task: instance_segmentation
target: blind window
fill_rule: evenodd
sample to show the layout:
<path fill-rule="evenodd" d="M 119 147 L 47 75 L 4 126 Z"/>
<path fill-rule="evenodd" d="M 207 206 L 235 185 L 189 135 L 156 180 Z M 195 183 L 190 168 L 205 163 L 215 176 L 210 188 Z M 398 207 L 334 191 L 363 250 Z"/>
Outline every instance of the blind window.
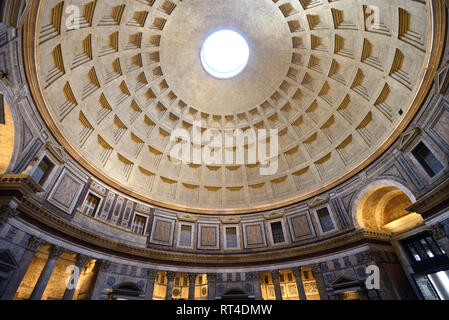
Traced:
<path fill-rule="evenodd" d="M 181 228 L 180 234 L 179 245 L 185 247 L 190 247 L 191 245 L 191 241 L 192 227 L 187 225 L 182 225 Z"/>
<path fill-rule="evenodd" d="M 323 232 L 328 232 L 334 230 L 334 225 L 331 217 L 329 212 L 327 208 L 322 208 L 318 210 L 317 211 L 317 215 L 319 219 L 322 229 Z"/>
<path fill-rule="evenodd" d="M 234 227 L 230 227 L 226 228 L 226 242 L 227 248 L 238 248 L 237 233 L 237 229 Z"/>

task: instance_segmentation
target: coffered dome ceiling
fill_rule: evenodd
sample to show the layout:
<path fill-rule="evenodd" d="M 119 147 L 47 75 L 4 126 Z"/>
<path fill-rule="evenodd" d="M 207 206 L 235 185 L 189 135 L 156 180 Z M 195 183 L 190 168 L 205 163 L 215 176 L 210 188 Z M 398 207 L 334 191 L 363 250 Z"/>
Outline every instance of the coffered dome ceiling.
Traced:
<path fill-rule="evenodd" d="M 426 70 L 432 58 L 433 28 L 430 10 L 425 1 L 395 0 L 360 1 L 354 0 L 225 0 L 157 0 L 61 1 L 51 0 L 36 5 L 35 67 L 29 68 L 34 97 L 44 118 L 56 137 L 79 162 L 96 176 L 124 192 L 148 202 L 195 212 L 247 212 L 277 207 L 316 195 L 355 174 L 384 151 L 409 122 L 426 93 L 433 70 Z M 273 175 L 260 175 L 259 164 L 218 163 L 214 164 L 181 164 L 170 159 L 170 136 L 175 129 L 182 128 L 191 131 L 195 121 L 200 121 L 203 129 L 279 129 L 278 171 Z M 247 40 L 250 50 L 249 63 L 240 75 L 228 80 L 219 80 L 209 75 L 201 65 L 200 48 L 209 34 L 220 29 L 236 30 Z M 80 7 L 79 29 L 67 30 L 73 11 L 72 5 Z"/>

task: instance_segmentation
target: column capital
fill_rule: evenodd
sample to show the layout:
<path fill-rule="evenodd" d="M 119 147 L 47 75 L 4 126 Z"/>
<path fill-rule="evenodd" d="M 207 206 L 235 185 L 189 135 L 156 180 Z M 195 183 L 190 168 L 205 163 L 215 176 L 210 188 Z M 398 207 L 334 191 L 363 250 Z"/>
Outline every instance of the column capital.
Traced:
<path fill-rule="evenodd" d="M 177 272 L 171 271 L 167 271 L 167 280 L 169 281 L 173 281 L 175 277 L 176 273 Z"/>
<path fill-rule="evenodd" d="M 439 222 L 429 226 L 429 230 L 434 238 L 436 239 L 434 240 L 439 240 L 447 236 L 446 232 L 445 227 L 449 229 L 449 219 L 442 222 Z"/>
<path fill-rule="evenodd" d="M 80 267 L 78 268 L 83 268 L 86 263 L 87 263 L 89 259 L 90 261 L 90 257 L 85 255 L 79 254 L 77 254 L 76 257 L 75 266 Z"/>
<path fill-rule="evenodd" d="M 296 278 L 300 278 L 301 276 L 301 267 L 295 267 L 291 269 L 295 277 Z"/>
<path fill-rule="evenodd" d="M 321 267 L 319 263 L 311 265 L 312 273 L 314 276 L 322 273 L 322 271 Z"/>
<path fill-rule="evenodd" d="M 101 260 L 97 260 L 95 264 L 95 269 L 96 269 L 101 272 L 105 272 L 109 269 L 111 262 L 107 260 L 99 259 Z"/>
<path fill-rule="evenodd" d="M 382 259 L 382 254 L 380 251 L 371 249 L 369 250 L 361 253 L 361 254 L 365 263 L 373 263 L 380 262 Z"/>
<path fill-rule="evenodd" d="M 189 278 L 189 282 L 192 283 L 192 282 L 194 283 L 196 279 L 197 275 L 197 273 L 190 273 L 188 274 Z"/>
<path fill-rule="evenodd" d="M 38 250 L 43 241 L 39 238 L 34 236 L 31 236 L 28 241 L 27 250 L 35 252 Z"/>
<path fill-rule="evenodd" d="M 56 246 L 52 246 L 50 250 L 49 257 L 49 259 L 57 260 L 62 254 L 64 252 L 64 248 L 62 247 Z"/>
<path fill-rule="evenodd" d="M 207 281 L 210 282 L 215 282 L 216 280 L 216 273 L 207 273 Z"/>
<path fill-rule="evenodd" d="M 273 270 L 271 271 L 270 271 L 272 278 L 273 281 L 275 281 L 279 280 L 279 270 Z"/>
<path fill-rule="evenodd" d="M 446 219 L 440 222 L 440 224 L 443 228 L 445 232 L 446 235 L 449 235 L 449 218 Z"/>
<path fill-rule="evenodd" d="M 246 278 L 246 280 L 253 281 L 260 281 L 261 278 L 260 273 L 261 272 L 254 271 L 252 272 L 247 272 L 245 276 Z"/>
<path fill-rule="evenodd" d="M 4 205 L 0 206 L 0 224 L 2 224 L 7 223 L 10 218 L 13 218 L 19 215 L 19 212 L 15 209 L 14 209 L 7 205 Z"/>
<path fill-rule="evenodd" d="M 149 269 L 146 269 L 147 274 L 147 278 L 154 281 L 156 279 L 158 272 L 158 270 L 147 268 Z"/>

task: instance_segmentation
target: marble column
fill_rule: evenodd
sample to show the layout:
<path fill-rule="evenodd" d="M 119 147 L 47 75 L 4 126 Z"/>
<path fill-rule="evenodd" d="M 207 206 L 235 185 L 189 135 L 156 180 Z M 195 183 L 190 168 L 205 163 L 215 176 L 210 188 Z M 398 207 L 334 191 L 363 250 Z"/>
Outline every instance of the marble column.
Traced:
<path fill-rule="evenodd" d="M 158 271 L 153 269 L 147 269 L 147 285 L 145 295 L 145 300 L 151 300 L 153 299 L 153 295 L 155 283 L 155 280 L 157 276 Z"/>
<path fill-rule="evenodd" d="M 173 298 L 173 292 L 174 280 L 176 273 L 171 271 L 167 271 L 167 281 L 166 296 L 165 300 L 172 300 Z"/>
<path fill-rule="evenodd" d="M 328 295 L 326 290 L 326 286 L 323 277 L 321 268 L 319 264 L 316 264 L 312 265 L 312 273 L 314 277 L 321 300 L 329 300 Z"/>
<path fill-rule="evenodd" d="M 253 288 L 254 292 L 255 300 L 262 300 L 261 286 L 260 281 L 260 273 L 258 272 L 252 272 L 250 273 L 249 274 L 250 280 L 251 280 L 253 284 Z"/>
<path fill-rule="evenodd" d="M 96 277 L 95 281 L 94 288 L 91 295 L 91 300 L 100 300 L 102 292 L 103 291 L 106 278 L 109 267 L 111 262 L 106 260 L 97 260 L 95 264 L 95 269 L 97 274 Z"/>
<path fill-rule="evenodd" d="M 30 300 L 41 300 L 46 288 L 52 274 L 57 261 L 63 252 L 63 248 L 55 246 L 51 246 L 50 253 L 43 270 L 40 275 L 31 295 Z"/>
<path fill-rule="evenodd" d="M 63 296 L 63 300 L 72 300 L 77 287 L 79 282 L 79 278 L 80 278 L 85 265 L 89 259 L 90 258 L 84 255 L 78 254 L 77 254 L 76 258 L 75 265 L 76 270 L 74 270 L 74 276 L 71 275 L 69 279 L 70 283 L 67 283 L 67 287 Z"/>
<path fill-rule="evenodd" d="M 197 274 L 195 273 L 189 273 L 189 287 L 188 296 L 188 300 L 195 300 L 195 284 L 197 276 Z"/>
<path fill-rule="evenodd" d="M 28 242 L 28 245 L 20 261 L 18 266 L 15 271 L 8 283 L 4 293 L 2 294 L 1 300 L 12 300 L 14 297 L 33 259 L 42 241 L 38 237 L 31 236 Z"/>
<path fill-rule="evenodd" d="M 276 300 L 282 300 L 282 294 L 279 279 L 279 272 L 278 270 L 275 270 L 271 271 L 272 280 L 274 285 Z"/>
<path fill-rule="evenodd" d="M 301 274 L 301 267 L 297 267 L 292 269 L 293 273 L 295 277 L 296 283 L 297 288 L 300 301 L 301 300 L 307 300 L 307 298 L 305 292 Z"/>
<path fill-rule="evenodd" d="M 214 273 L 209 273 L 207 274 L 208 288 L 208 300 L 216 300 L 216 274 Z"/>

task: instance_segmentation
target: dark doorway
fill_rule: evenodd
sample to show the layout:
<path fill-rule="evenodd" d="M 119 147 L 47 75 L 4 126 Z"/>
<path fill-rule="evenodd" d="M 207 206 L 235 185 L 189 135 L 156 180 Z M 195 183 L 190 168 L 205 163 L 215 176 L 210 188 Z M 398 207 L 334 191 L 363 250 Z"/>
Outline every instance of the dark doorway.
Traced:
<path fill-rule="evenodd" d="M 227 291 L 226 291 L 221 298 L 223 299 L 221 300 L 254 300 L 254 297 L 249 295 L 242 290 L 240 289 L 231 289 Z"/>

